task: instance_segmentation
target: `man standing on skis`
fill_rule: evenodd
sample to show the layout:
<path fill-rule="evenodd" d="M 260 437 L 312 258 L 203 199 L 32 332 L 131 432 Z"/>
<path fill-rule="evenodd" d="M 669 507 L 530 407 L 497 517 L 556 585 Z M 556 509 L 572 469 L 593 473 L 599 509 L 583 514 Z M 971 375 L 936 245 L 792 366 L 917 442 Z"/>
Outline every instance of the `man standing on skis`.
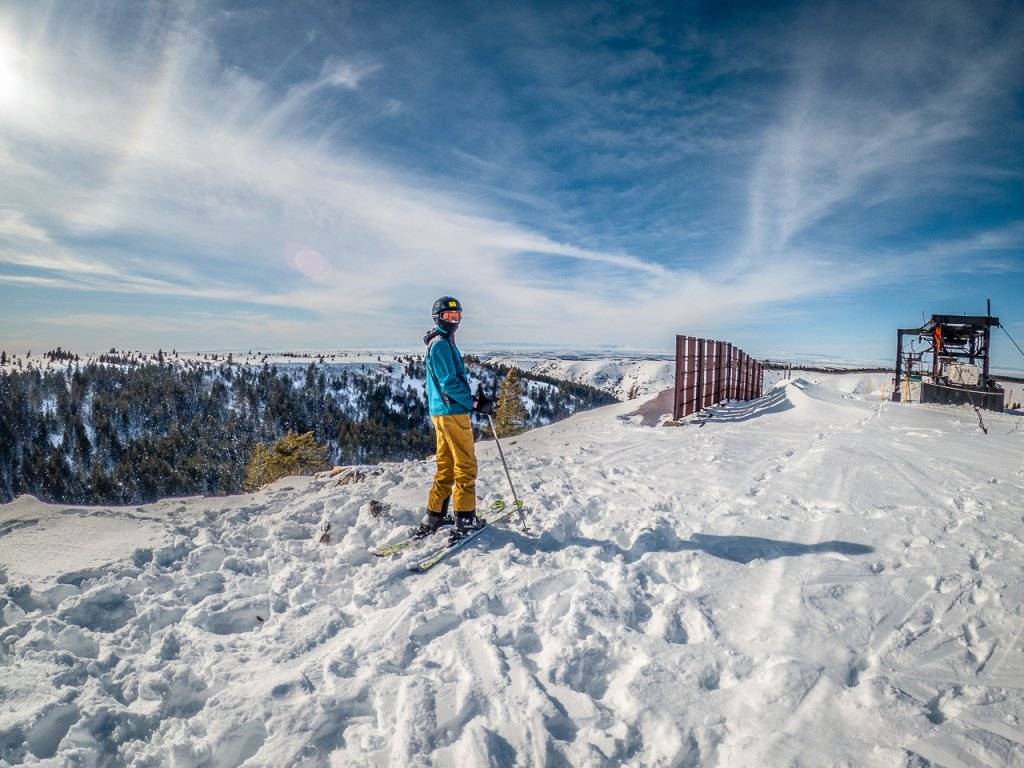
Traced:
<path fill-rule="evenodd" d="M 445 296 L 436 300 L 431 311 L 435 327 L 423 338 L 427 347 L 425 359 L 429 413 L 436 433 L 436 474 L 428 496 L 427 512 L 416 534 L 424 537 L 435 532 L 444 524 L 450 501 L 455 519 L 454 539 L 484 525 L 476 515 L 476 489 L 477 464 L 470 414 L 476 407 L 464 362 L 455 342 L 455 333 L 461 321 L 463 308 L 455 297 Z"/>

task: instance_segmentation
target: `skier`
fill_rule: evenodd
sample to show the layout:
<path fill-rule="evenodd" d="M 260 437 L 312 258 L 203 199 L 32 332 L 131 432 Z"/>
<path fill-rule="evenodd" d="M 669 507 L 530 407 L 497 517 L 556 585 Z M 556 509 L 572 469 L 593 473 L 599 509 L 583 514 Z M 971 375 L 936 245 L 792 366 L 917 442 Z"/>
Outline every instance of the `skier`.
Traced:
<path fill-rule="evenodd" d="M 423 337 L 427 348 L 425 359 L 429 413 L 436 433 L 436 474 L 428 496 L 426 514 L 417 532 L 421 536 L 432 534 L 445 523 L 449 500 L 453 509 L 455 527 L 452 537 L 457 539 L 468 532 L 482 527 L 484 523 L 476 514 L 476 489 L 477 464 L 470 413 L 482 405 L 472 393 L 465 365 L 453 338 L 462 318 L 462 306 L 456 298 L 446 295 L 433 303 L 432 316 L 435 326 Z"/>

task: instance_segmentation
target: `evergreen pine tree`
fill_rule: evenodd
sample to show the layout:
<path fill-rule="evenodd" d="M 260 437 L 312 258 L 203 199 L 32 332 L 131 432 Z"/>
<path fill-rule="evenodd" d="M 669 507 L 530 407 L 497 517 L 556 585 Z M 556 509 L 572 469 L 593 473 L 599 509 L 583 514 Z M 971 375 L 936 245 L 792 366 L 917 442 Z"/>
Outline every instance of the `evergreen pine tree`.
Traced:
<path fill-rule="evenodd" d="M 526 412 L 521 399 L 521 388 L 517 369 L 510 368 L 501 385 L 499 393 L 495 418 L 495 425 L 499 436 L 510 436 L 519 434 L 524 431 Z"/>

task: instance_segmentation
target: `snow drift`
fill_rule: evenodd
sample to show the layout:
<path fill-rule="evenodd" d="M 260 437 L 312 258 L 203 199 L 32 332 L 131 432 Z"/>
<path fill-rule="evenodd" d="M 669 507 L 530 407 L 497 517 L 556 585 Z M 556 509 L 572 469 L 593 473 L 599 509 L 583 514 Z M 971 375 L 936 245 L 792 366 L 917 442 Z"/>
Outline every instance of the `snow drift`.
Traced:
<path fill-rule="evenodd" d="M 429 462 L 382 465 L 362 483 L 340 486 L 328 479 L 289 478 L 248 497 L 169 500 L 133 510 L 49 507 L 25 498 L 0 509 L 0 763 L 19 765 L 257 766 L 696 765 L 1021 765 L 1024 746 L 1024 590 L 1021 585 L 1024 432 L 1010 415 L 986 414 L 990 434 L 982 435 L 971 410 L 893 404 L 852 394 L 858 387 L 830 387 L 801 380 L 782 383 L 759 401 L 723 406 L 704 424 L 661 430 L 640 425 L 631 402 L 591 411 L 509 441 L 505 452 L 529 505 L 536 536 L 496 527 L 428 574 L 411 574 L 400 559 L 378 560 L 366 552 L 414 523 L 432 473 Z M 505 495 L 493 445 L 479 445 L 484 501 Z M 123 521 L 119 544 L 84 520 Z M 332 544 L 312 541 L 322 519 L 332 522 Z"/>

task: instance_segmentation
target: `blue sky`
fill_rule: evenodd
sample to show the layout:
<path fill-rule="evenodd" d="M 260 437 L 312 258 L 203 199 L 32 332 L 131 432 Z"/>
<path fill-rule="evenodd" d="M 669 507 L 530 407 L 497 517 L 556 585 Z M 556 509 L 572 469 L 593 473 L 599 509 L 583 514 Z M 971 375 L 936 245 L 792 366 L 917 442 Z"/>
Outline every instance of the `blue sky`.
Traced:
<path fill-rule="evenodd" d="M 452 292 L 467 306 L 462 344 L 618 345 L 668 350 L 676 332 L 729 338 L 757 355 L 829 354 L 858 359 L 890 358 L 896 327 L 915 324 L 924 312 L 981 312 L 988 297 L 1012 334 L 1024 338 L 1024 15 L 1019 3 L 777 3 L 769 11 L 757 5 L 606 3 L 206 3 L 12 2 L 0 9 L 0 347 L 34 347 L 319 348 L 417 344 L 435 296 Z M 1002 338 L 995 354 L 1004 367 L 1023 367 L 1024 361 Z"/>

